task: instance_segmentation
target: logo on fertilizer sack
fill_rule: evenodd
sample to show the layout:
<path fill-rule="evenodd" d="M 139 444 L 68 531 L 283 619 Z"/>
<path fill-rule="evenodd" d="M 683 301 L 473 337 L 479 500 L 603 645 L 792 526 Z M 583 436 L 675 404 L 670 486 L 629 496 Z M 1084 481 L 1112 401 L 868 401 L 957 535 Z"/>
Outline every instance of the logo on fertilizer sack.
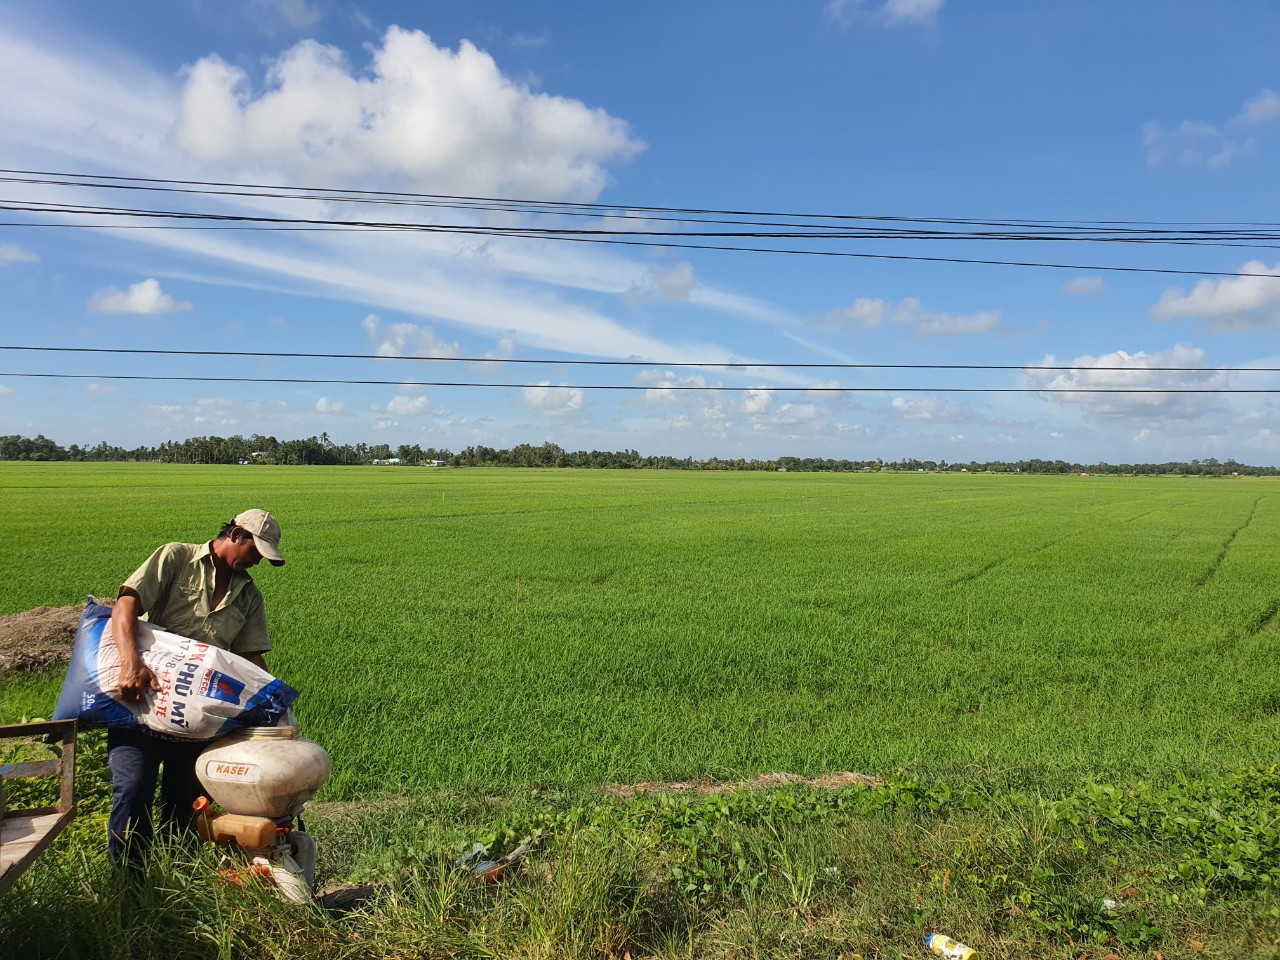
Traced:
<path fill-rule="evenodd" d="M 238 705 L 245 686 L 244 682 L 236 679 L 218 671 L 211 670 L 205 676 L 197 692 L 205 697 Z"/>

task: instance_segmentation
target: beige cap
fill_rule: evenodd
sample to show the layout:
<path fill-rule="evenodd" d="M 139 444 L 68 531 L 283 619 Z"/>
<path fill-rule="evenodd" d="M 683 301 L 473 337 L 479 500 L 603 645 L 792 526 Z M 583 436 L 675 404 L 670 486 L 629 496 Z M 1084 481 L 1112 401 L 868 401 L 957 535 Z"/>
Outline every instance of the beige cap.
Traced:
<path fill-rule="evenodd" d="M 285 561 L 279 549 L 281 534 L 279 523 L 271 514 L 263 510 L 254 508 L 244 511 L 234 518 L 233 523 L 252 534 L 259 553 L 273 565 L 278 566 L 283 565 Z"/>

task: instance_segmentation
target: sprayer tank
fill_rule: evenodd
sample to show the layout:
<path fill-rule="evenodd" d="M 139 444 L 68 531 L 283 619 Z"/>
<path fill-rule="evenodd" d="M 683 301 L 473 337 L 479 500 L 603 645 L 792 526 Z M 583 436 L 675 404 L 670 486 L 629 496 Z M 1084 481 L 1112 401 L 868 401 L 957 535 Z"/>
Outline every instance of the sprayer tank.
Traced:
<path fill-rule="evenodd" d="M 296 726 L 248 728 L 213 743 L 201 753 L 196 765 L 198 778 L 212 799 L 229 813 L 274 818 L 293 817 L 328 778 L 332 766 L 327 752 L 317 744 L 299 736 Z"/>

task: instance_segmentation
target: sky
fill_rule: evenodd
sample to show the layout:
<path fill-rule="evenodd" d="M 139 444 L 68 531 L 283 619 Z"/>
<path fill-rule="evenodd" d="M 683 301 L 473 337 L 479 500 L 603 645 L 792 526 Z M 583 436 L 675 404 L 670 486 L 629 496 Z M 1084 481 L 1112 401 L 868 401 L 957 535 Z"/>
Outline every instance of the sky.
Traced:
<path fill-rule="evenodd" d="M 0 167 L 11 170 L 611 205 L 586 217 L 256 197 L 200 196 L 0 182 L 4 201 L 512 228 L 655 229 L 640 208 L 755 211 L 779 215 L 1280 224 L 1280 8 L 1270 0 L 1040 4 L 1014 0 L 817 0 L 678 3 L 272 0 L 81 3 L 14 0 L 0 10 Z M 1280 248 L 977 240 L 854 240 L 837 248 L 861 253 L 1062 263 L 1073 269 L 719 251 L 441 232 L 216 230 L 112 229 L 69 213 L 0 213 L 0 346 L 357 354 L 347 359 L 0 351 L 0 434 L 46 435 L 61 443 L 147 445 L 199 435 L 261 434 L 455 449 L 528 443 L 682 456 L 1154 462 L 1212 458 L 1280 464 L 1280 393 L 1050 393 L 1049 388 L 1142 386 L 1148 389 L 1280 390 L 1280 341 Z M 873 369 L 799 364 L 980 364 L 1007 370 Z M 758 241 L 758 245 L 838 249 L 818 241 Z M 205 376 L 205 381 L 122 380 L 111 376 Z M 382 384 L 272 383 L 277 379 L 388 381 Z M 945 387 L 1022 388 L 1020 393 L 943 392 Z M 1229 275 L 1122 272 L 1117 266 Z M 632 360 L 633 366 L 575 365 L 580 360 Z"/>

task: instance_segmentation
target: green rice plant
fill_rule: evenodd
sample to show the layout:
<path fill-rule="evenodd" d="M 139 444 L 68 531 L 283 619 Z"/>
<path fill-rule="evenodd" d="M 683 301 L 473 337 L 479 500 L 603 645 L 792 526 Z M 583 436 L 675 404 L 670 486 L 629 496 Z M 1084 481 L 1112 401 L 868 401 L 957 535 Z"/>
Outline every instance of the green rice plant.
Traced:
<path fill-rule="evenodd" d="M 921 770 L 944 782 L 971 767 L 1016 770 L 1025 781 L 1066 786 L 1085 778 L 1150 777 L 1268 763 L 1280 730 L 1280 700 L 1271 681 L 1280 562 L 1271 546 L 1280 530 L 1280 498 L 1274 481 L 945 475 L 707 474 L 645 471 L 427 470 L 0 463 L 0 532 L 11 547 L 0 560 L 0 614 L 110 594 L 154 546 L 169 539 L 202 540 L 248 502 L 269 506 L 284 523 L 287 566 L 257 570 L 276 646 L 267 661 L 303 694 L 296 709 L 307 734 L 330 750 L 336 765 L 320 799 L 358 801 L 382 794 L 453 789 L 488 793 L 656 780 L 745 779 L 756 773 Z M 61 678 L 0 678 L 0 718 L 49 713 Z"/>

